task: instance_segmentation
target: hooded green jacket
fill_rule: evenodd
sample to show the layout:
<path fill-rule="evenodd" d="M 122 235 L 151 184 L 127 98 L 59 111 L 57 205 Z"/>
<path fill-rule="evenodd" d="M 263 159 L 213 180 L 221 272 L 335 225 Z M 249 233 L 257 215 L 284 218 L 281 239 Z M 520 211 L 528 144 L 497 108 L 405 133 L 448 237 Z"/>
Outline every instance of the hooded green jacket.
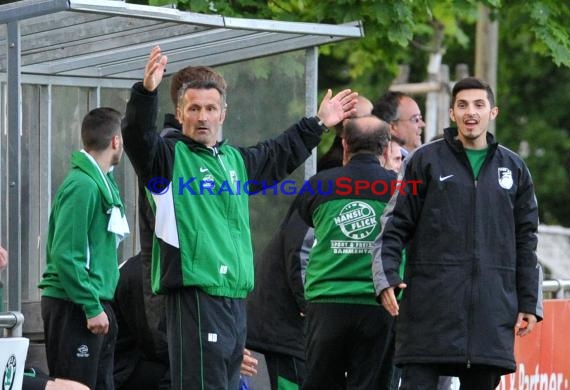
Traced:
<path fill-rule="evenodd" d="M 109 300 L 113 298 L 119 275 L 117 249 L 117 239 L 114 233 L 108 231 L 109 213 L 113 206 L 123 209 L 117 185 L 111 173 L 106 174 L 107 186 L 100 171 L 84 152 L 73 152 L 71 159 L 71 170 L 59 188 L 54 200 L 50 214 L 46 258 L 47 264 L 39 288 L 43 289 L 42 296 L 69 300 L 81 306 L 89 319 L 104 311 L 100 300 Z"/>

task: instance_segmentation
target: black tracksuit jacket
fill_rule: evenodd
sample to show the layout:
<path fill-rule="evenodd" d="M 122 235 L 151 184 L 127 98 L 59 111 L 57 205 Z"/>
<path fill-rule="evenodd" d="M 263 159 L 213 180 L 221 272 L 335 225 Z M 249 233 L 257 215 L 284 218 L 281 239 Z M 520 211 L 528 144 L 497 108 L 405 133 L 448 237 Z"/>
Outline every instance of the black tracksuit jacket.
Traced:
<path fill-rule="evenodd" d="M 406 285 L 397 323 L 395 363 L 438 363 L 483 364 L 503 368 L 505 373 L 515 371 L 514 348 L 514 326 L 519 312 L 530 313 L 542 318 L 541 270 L 536 258 L 538 211 L 531 176 L 522 159 L 513 152 L 495 142 L 488 133 L 488 154 L 476 180 L 462 144 L 456 139 L 457 129 L 445 129 L 445 138 L 420 147 L 407 158 L 402 180 L 421 180 L 417 194 L 396 195 L 392 198 L 383 215 L 383 230 L 375 242 L 373 261 L 373 274 L 377 296 L 388 286 L 397 286 L 401 281 L 398 271 L 402 248 L 409 248 L 404 281 Z"/>

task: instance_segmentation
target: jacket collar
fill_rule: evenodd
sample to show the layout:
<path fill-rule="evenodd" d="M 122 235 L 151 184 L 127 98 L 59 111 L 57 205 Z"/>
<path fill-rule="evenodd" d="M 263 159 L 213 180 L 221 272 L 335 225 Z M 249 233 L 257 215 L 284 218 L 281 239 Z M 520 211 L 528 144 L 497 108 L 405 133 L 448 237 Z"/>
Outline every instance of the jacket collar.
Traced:
<path fill-rule="evenodd" d="M 458 134 L 458 129 L 455 127 L 450 127 L 445 129 L 444 130 L 444 137 L 447 143 L 456 153 L 460 153 L 464 152 L 464 147 L 460 140 L 457 138 Z M 486 134 L 486 138 L 488 146 L 489 153 L 493 152 L 498 148 L 498 143 L 494 137 L 491 133 L 487 132 Z"/>
<path fill-rule="evenodd" d="M 362 153 L 352 156 L 348 164 L 346 165 L 358 164 L 362 164 L 362 163 L 366 164 L 375 163 L 379 165 L 380 165 L 380 162 L 378 157 L 370 153 Z"/>
<path fill-rule="evenodd" d="M 72 168 L 80 170 L 90 177 L 96 184 L 100 192 L 104 210 L 109 216 L 108 231 L 116 234 L 116 241 L 117 245 L 123 239 L 130 234 L 129 228 L 125 213 L 123 204 L 120 197 L 118 186 L 111 171 L 105 174 L 100 168 L 95 159 L 84 150 L 72 153 L 71 160 Z"/>
<path fill-rule="evenodd" d="M 105 174 L 102 171 L 93 158 L 86 152 L 84 150 L 73 152 L 71 158 L 71 164 L 72 168 L 81 170 L 91 178 L 96 183 L 104 202 L 105 206 L 109 208 L 113 206 L 123 207 L 119 194 L 118 187 L 111 171 Z"/>

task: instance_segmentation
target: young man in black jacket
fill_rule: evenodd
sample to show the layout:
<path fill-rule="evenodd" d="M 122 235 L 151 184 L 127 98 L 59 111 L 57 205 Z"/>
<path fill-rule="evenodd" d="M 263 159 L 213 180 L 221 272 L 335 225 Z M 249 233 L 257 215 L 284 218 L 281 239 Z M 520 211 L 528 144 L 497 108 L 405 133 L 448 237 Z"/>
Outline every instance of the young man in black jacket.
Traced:
<path fill-rule="evenodd" d="M 402 367 L 402 390 L 435 389 L 439 375 L 458 376 L 464 390 L 493 390 L 499 384 L 501 375 L 515 371 L 514 336 L 528 334 L 542 317 L 541 270 L 536 257 L 538 210 L 530 173 L 520 157 L 497 143 L 488 131 L 489 123 L 499 115 L 491 88 L 484 82 L 475 78 L 467 78 L 455 83 L 449 117 L 458 125 L 445 130 L 443 139 L 429 143 L 413 152 L 405 161 L 403 181 L 419 181 L 417 193 L 396 194 L 382 217 L 384 229 L 374 244 L 373 273 L 377 298 L 392 316 L 400 315 L 397 322 L 395 363 Z M 403 281 L 398 273 L 402 250 L 407 245 L 407 261 Z M 396 294 L 405 287 L 403 301 L 398 305 Z"/>

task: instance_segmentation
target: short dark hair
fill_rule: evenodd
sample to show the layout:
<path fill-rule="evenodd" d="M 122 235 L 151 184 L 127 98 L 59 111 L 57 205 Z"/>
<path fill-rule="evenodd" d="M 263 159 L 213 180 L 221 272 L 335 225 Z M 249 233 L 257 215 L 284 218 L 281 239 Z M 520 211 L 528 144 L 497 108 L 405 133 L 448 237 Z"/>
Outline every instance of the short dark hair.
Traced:
<path fill-rule="evenodd" d="M 374 115 L 386 122 L 390 123 L 398 119 L 398 110 L 400 102 L 404 97 L 408 97 L 410 96 L 402 92 L 396 91 L 388 91 L 384 94 L 383 94 L 373 106 L 372 115 Z"/>
<path fill-rule="evenodd" d="M 113 137 L 121 133 L 121 124 L 122 114 L 113 108 L 107 107 L 102 107 L 91 110 L 83 119 L 81 129 L 81 136 L 84 147 L 87 151 L 94 151 L 99 152 L 105 150 L 109 145 Z"/>
<path fill-rule="evenodd" d="M 456 82 L 452 90 L 452 95 L 451 108 L 453 108 L 455 103 L 457 94 L 462 90 L 473 89 L 479 89 L 487 91 L 487 97 L 489 101 L 491 107 L 495 107 L 495 98 L 492 89 L 488 83 L 478 78 L 474 77 L 466 77 Z"/>
<path fill-rule="evenodd" d="M 381 155 L 387 146 L 391 138 L 389 125 L 384 121 L 372 115 L 348 119 L 345 124 L 343 135 L 347 145 L 348 151 L 351 155 L 360 154 L 368 154 Z"/>
<path fill-rule="evenodd" d="M 173 75 L 171 80 L 170 91 L 171 99 L 175 108 L 178 107 L 179 100 L 182 94 L 183 95 L 187 88 L 182 91 L 184 85 L 188 86 L 193 83 L 191 88 L 202 89 L 207 89 L 214 88 L 218 90 L 222 98 L 222 102 L 225 106 L 227 84 L 224 78 L 212 68 L 205 66 L 190 66 L 180 70 Z"/>

